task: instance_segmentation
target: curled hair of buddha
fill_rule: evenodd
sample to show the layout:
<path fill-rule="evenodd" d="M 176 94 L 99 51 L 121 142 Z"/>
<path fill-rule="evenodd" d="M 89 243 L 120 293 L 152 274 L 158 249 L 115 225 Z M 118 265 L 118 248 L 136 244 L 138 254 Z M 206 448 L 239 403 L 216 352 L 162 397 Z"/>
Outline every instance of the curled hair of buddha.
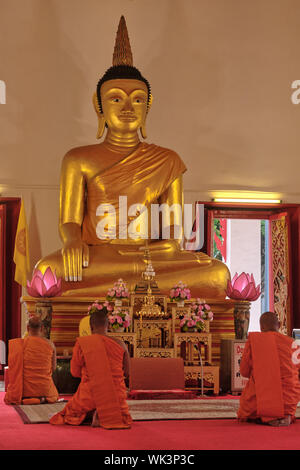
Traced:
<path fill-rule="evenodd" d="M 97 85 L 97 91 L 96 91 L 99 110 L 100 114 L 103 112 L 102 107 L 101 96 L 101 92 L 100 94 L 102 84 L 110 80 L 119 79 L 133 79 L 138 80 L 142 82 L 147 86 L 148 94 L 147 107 L 149 108 L 151 97 L 151 88 L 148 80 L 144 78 L 140 72 L 136 67 L 129 65 L 114 65 L 107 70 L 103 76 L 99 81 Z"/>

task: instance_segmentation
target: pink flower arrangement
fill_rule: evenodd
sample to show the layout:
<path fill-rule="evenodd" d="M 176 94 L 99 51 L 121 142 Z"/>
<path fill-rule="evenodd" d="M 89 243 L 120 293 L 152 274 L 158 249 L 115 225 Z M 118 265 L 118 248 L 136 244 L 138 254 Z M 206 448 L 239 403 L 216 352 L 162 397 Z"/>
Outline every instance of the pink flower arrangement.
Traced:
<path fill-rule="evenodd" d="M 203 320 L 207 320 L 212 321 L 213 319 L 213 313 L 211 309 L 210 305 L 208 305 L 204 299 L 197 298 L 195 303 L 194 302 L 191 307 L 192 311 L 195 315 L 201 316 L 199 317 Z"/>
<path fill-rule="evenodd" d="M 122 311 L 121 307 L 116 307 L 113 311 L 108 317 L 110 327 L 112 331 L 117 329 L 121 327 L 127 328 L 129 327 L 131 323 L 131 319 L 128 311 Z"/>
<path fill-rule="evenodd" d="M 34 271 L 33 276 L 31 282 L 27 281 L 27 291 L 30 296 L 35 297 L 53 297 L 61 295 L 61 286 L 62 280 L 61 278 L 57 278 L 55 272 L 53 273 L 50 267 L 48 267 L 43 275 L 38 269 Z"/>
<path fill-rule="evenodd" d="M 106 309 L 106 312 L 112 311 L 113 309 L 113 308 L 106 300 L 102 305 L 97 299 L 95 302 L 91 304 L 88 308 L 88 314 L 96 313 L 98 311 L 102 311 L 100 310 Z"/>
<path fill-rule="evenodd" d="M 114 286 L 110 289 L 108 291 L 106 296 L 107 300 L 111 301 L 115 299 L 119 299 L 128 298 L 129 296 L 129 292 L 126 285 L 125 281 L 121 279 L 118 280 L 118 281 L 114 283 Z"/>
<path fill-rule="evenodd" d="M 253 274 L 248 274 L 244 272 L 239 275 L 236 273 L 232 280 L 227 283 L 226 295 L 231 299 L 240 300 L 254 301 L 258 299 L 261 293 L 260 289 L 260 285 L 256 286 Z"/>
<path fill-rule="evenodd" d="M 188 300 L 191 298 L 191 294 L 190 289 L 188 289 L 186 284 L 185 284 L 181 281 L 179 281 L 178 284 L 173 287 L 170 291 L 170 300 L 173 301 L 179 302 L 183 300 Z"/>
<path fill-rule="evenodd" d="M 188 331 L 191 327 L 192 328 L 197 331 L 201 331 L 205 328 L 205 324 L 204 321 L 201 317 L 201 316 L 191 312 L 190 314 L 186 314 L 181 318 L 180 323 L 181 331 L 184 332 Z"/>

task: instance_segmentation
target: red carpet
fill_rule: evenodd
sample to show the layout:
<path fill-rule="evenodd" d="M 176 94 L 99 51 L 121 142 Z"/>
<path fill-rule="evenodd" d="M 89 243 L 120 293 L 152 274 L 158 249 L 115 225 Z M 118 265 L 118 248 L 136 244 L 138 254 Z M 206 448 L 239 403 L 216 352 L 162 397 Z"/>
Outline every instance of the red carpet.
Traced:
<path fill-rule="evenodd" d="M 135 422 L 130 430 L 122 430 L 108 431 L 100 428 L 61 426 L 54 427 L 48 424 L 23 424 L 21 419 L 13 408 L 3 403 L 4 392 L 0 392 L 0 450 L 140 450 L 254 450 L 300 450 L 300 419 L 296 423 L 287 428 L 270 428 L 266 426 L 245 423 L 241 425 L 234 420 L 203 420 L 147 422 Z"/>

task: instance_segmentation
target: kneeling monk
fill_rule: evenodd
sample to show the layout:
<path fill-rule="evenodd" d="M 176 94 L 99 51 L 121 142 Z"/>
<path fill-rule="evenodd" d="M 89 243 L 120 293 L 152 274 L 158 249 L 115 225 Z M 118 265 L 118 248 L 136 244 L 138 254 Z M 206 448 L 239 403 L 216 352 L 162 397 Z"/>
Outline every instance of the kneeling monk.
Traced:
<path fill-rule="evenodd" d="M 9 377 L 9 382 L 6 394 L 4 400 L 6 404 L 37 404 L 45 402 L 52 403 L 56 402 L 58 398 L 58 392 L 55 386 L 51 375 L 56 368 L 56 352 L 54 344 L 49 340 L 43 336 L 43 326 L 41 321 L 35 317 L 30 318 L 27 327 L 28 335 L 25 339 L 20 338 L 14 339 L 9 341 L 8 371 Z"/>
<path fill-rule="evenodd" d="M 61 412 L 54 415 L 50 420 L 50 424 L 63 424 L 80 425 L 91 412 L 93 412 L 93 419 L 92 426 L 100 426 L 107 429 L 129 428 L 132 421 L 126 399 L 127 394 L 124 379 L 129 377 L 129 354 L 126 346 L 122 341 L 106 336 L 108 323 L 106 306 L 90 314 L 91 335 L 77 338 L 73 351 L 71 363 L 71 374 L 75 377 L 81 377 L 81 382 L 76 392 Z"/>
<path fill-rule="evenodd" d="M 272 312 L 266 312 L 260 316 L 260 324 L 261 332 L 249 333 L 249 337 L 246 343 L 240 367 L 241 376 L 250 378 L 241 396 L 238 417 L 239 421 L 256 421 L 275 426 L 286 426 L 293 422 L 297 405 L 300 400 L 300 387 L 298 366 L 292 362 L 293 347 L 292 349 L 293 339 L 278 332 L 280 324 L 276 314 Z"/>

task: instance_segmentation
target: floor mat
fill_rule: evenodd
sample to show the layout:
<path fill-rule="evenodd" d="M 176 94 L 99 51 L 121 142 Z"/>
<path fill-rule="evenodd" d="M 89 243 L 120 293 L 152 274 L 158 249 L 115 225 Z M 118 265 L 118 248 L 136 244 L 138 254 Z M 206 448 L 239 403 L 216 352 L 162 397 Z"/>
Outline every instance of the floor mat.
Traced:
<path fill-rule="evenodd" d="M 25 424 L 32 424 L 47 423 L 52 416 L 62 410 L 66 404 L 66 402 L 60 402 L 51 404 L 27 405 L 14 405 L 15 410 L 16 410 L 22 419 Z"/>
<path fill-rule="evenodd" d="M 159 420 L 197 419 L 213 419 L 236 418 L 236 414 L 239 406 L 239 399 L 227 400 L 217 399 L 211 400 L 200 399 L 163 400 L 128 400 L 131 416 L 134 421 Z M 20 415 L 25 424 L 35 424 L 48 422 L 52 415 L 62 410 L 66 403 L 60 402 L 61 403 L 34 405 L 19 405 L 14 407 Z"/>

